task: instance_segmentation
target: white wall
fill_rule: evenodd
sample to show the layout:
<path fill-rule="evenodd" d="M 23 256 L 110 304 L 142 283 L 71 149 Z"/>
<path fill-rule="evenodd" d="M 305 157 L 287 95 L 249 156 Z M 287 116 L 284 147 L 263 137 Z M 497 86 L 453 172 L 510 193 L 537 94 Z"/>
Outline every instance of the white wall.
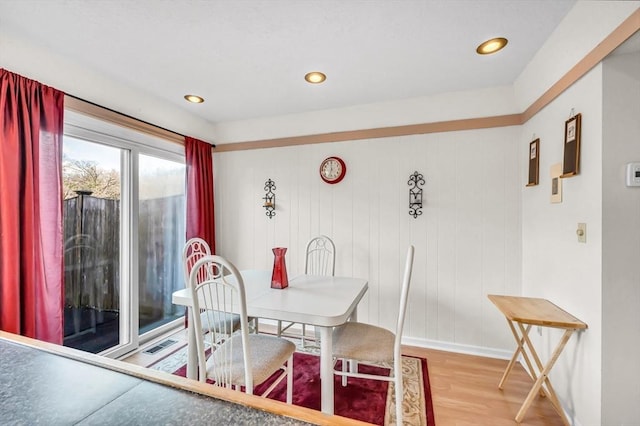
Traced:
<path fill-rule="evenodd" d="M 375 128 L 436 122 L 481 117 L 522 113 L 515 104 L 514 91 L 511 86 L 445 93 L 428 96 L 327 110 L 316 111 L 275 117 L 220 123 L 216 125 L 217 142 L 224 143 L 270 139 L 283 137 Z"/>
<path fill-rule="evenodd" d="M 336 274 L 362 277 L 369 280 L 369 290 L 359 312 L 360 320 L 392 328 L 397 314 L 399 286 L 407 245 L 415 244 L 416 254 L 405 336 L 412 344 L 455 346 L 457 350 L 508 356 L 512 338 L 502 317 L 485 296 L 491 293 L 520 294 L 520 200 L 521 176 L 518 126 L 503 128 L 390 138 L 215 154 L 214 163 L 216 194 L 217 250 L 243 268 L 271 268 L 273 260 L 272 246 L 288 246 L 287 265 L 290 276 L 300 273 L 304 263 L 303 254 L 307 239 L 318 234 L 330 235 L 337 247 Z M 337 185 L 324 184 L 318 174 L 319 163 L 329 155 L 338 155 L 346 161 L 348 171 L 345 179 Z M 425 176 L 423 215 L 416 219 L 408 214 L 408 178 L 416 170 Z M 276 216 L 270 220 L 261 206 L 265 182 L 269 177 L 276 182 Z"/>
<path fill-rule="evenodd" d="M 602 425 L 628 425 L 637 423 L 640 416 L 640 364 L 638 360 L 640 346 L 640 187 L 629 188 L 625 186 L 625 167 L 628 162 L 640 162 L 640 53 L 611 57 L 604 62 L 603 154 L 603 209 L 602 334 Z"/>
<path fill-rule="evenodd" d="M 588 324 L 589 329 L 572 337 L 551 373 L 552 382 L 569 416 L 579 413 L 579 418 L 586 424 L 598 425 L 600 417 L 600 406 L 602 322 L 601 303 L 602 239 L 602 68 L 600 64 L 523 126 L 521 145 L 525 150 L 534 136 L 540 138 L 540 185 L 522 189 L 522 295 L 546 298 Z M 553 163 L 563 163 L 564 125 L 572 109 L 582 114 L 582 131 L 580 161 L 580 174 L 562 180 L 563 202 L 558 204 L 550 203 L 551 185 L 550 168 Z M 561 331 L 544 329 L 541 336 L 533 332 L 541 357 L 547 361 L 561 336 Z M 576 229 L 578 221 L 587 224 L 587 243 L 577 243 Z M 524 174 L 528 163 L 528 156 L 522 156 L 521 160 Z"/>
<path fill-rule="evenodd" d="M 527 108 L 543 93 L 547 90 L 603 40 L 640 6 L 640 1 L 618 1 L 606 0 L 602 1 L 584 0 L 579 0 L 544 44 L 514 83 L 514 89 L 519 111 L 523 111 Z"/>

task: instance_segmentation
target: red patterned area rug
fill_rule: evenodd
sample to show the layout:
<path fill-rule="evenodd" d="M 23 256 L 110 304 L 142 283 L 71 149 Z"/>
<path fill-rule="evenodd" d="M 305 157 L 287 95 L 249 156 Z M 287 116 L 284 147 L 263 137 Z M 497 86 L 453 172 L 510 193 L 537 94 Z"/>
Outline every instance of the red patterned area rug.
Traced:
<path fill-rule="evenodd" d="M 349 378 L 348 385 L 343 388 L 340 376 L 334 376 L 335 414 L 383 426 L 395 425 L 395 402 L 393 384 L 383 381 L 355 378 Z M 404 424 L 419 426 L 435 426 L 426 359 L 403 356 L 404 412 Z M 319 359 L 317 355 L 295 352 L 294 360 L 293 404 L 313 409 L 320 410 L 320 396 Z M 286 380 L 284 380 L 270 393 L 269 398 L 285 402 L 286 394 Z M 358 371 L 371 374 L 388 374 L 389 370 L 384 368 L 360 365 Z M 255 389 L 255 394 L 259 394 L 271 383 L 271 378 Z M 172 373 L 181 376 L 186 376 L 186 365 L 182 366 Z M 335 368 L 341 368 L 339 362 Z"/>

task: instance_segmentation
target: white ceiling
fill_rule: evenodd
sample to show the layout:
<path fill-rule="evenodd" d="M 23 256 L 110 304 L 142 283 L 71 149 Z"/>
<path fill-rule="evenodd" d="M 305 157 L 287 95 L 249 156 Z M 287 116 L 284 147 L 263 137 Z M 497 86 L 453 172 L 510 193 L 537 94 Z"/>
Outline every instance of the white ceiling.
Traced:
<path fill-rule="evenodd" d="M 574 4 L 575 0 L 212 0 L 105 0 L 0 0 L 0 31 L 56 53 L 79 65 L 102 73 L 109 78 L 190 111 L 213 123 L 288 114 L 424 96 L 440 93 L 511 85 Z M 493 56 L 478 56 L 475 47 L 484 40 L 501 35 L 509 39 L 507 48 Z M 303 80 L 304 73 L 319 69 L 329 76 L 323 85 L 310 85 Z M 196 108 L 183 101 L 183 94 L 198 94 L 207 100 Z"/>

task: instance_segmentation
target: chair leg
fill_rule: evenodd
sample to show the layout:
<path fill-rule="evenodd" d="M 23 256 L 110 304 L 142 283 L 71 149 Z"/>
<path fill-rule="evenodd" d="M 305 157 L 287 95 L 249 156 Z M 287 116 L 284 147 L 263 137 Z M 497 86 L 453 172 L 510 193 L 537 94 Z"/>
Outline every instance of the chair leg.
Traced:
<path fill-rule="evenodd" d="M 293 353 L 287 362 L 287 394 L 286 398 L 287 404 L 292 404 L 293 384 Z"/>
<path fill-rule="evenodd" d="M 343 372 L 347 372 L 347 368 L 348 360 L 346 359 L 342 359 L 342 370 Z M 342 385 L 343 387 L 347 386 L 347 381 L 348 377 L 346 375 L 342 375 Z"/>
<path fill-rule="evenodd" d="M 302 327 L 302 336 L 301 341 L 303 349 L 306 345 L 305 342 L 306 330 L 306 326 L 303 322 Z"/>
<path fill-rule="evenodd" d="M 281 337 L 282 333 L 282 322 L 283 321 L 279 320 L 277 322 L 277 336 L 280 337 Z"/>
<path fill-rule="evenodd" d="M 403 425 L 403 382 L 402 367 L 402 363 L 401 358 L 399 362 L 394 361 L 395 391 L 396 415 L 396 425 Z"/>

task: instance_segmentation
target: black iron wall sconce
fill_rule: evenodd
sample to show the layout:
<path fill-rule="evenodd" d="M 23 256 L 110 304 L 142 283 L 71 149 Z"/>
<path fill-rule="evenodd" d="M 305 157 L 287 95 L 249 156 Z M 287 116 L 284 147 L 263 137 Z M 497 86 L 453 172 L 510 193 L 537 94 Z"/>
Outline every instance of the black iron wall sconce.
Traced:
<path fill-rule="evenodd" d="M 265 197 L 263 197 L 264 201 L 263 207 L 266 209 L 266 215 L 271 219 L 276 214 L 275 210 L 276 204 L 276 197 L 274 192 L 276 188 L 275 182 L 269 179 L 265 183 L 264 189 L 266 192 Z"/>
<path fill-rule="evenodd" d="M 409 189 L 409 214 L 415 218 L 422 214 L 422 198 L 423 190 L 422 185 L 425 185 L 425 180 L 422 174 L 421 174 L 416 171 L 410 176 L 408 181 Z"/>

